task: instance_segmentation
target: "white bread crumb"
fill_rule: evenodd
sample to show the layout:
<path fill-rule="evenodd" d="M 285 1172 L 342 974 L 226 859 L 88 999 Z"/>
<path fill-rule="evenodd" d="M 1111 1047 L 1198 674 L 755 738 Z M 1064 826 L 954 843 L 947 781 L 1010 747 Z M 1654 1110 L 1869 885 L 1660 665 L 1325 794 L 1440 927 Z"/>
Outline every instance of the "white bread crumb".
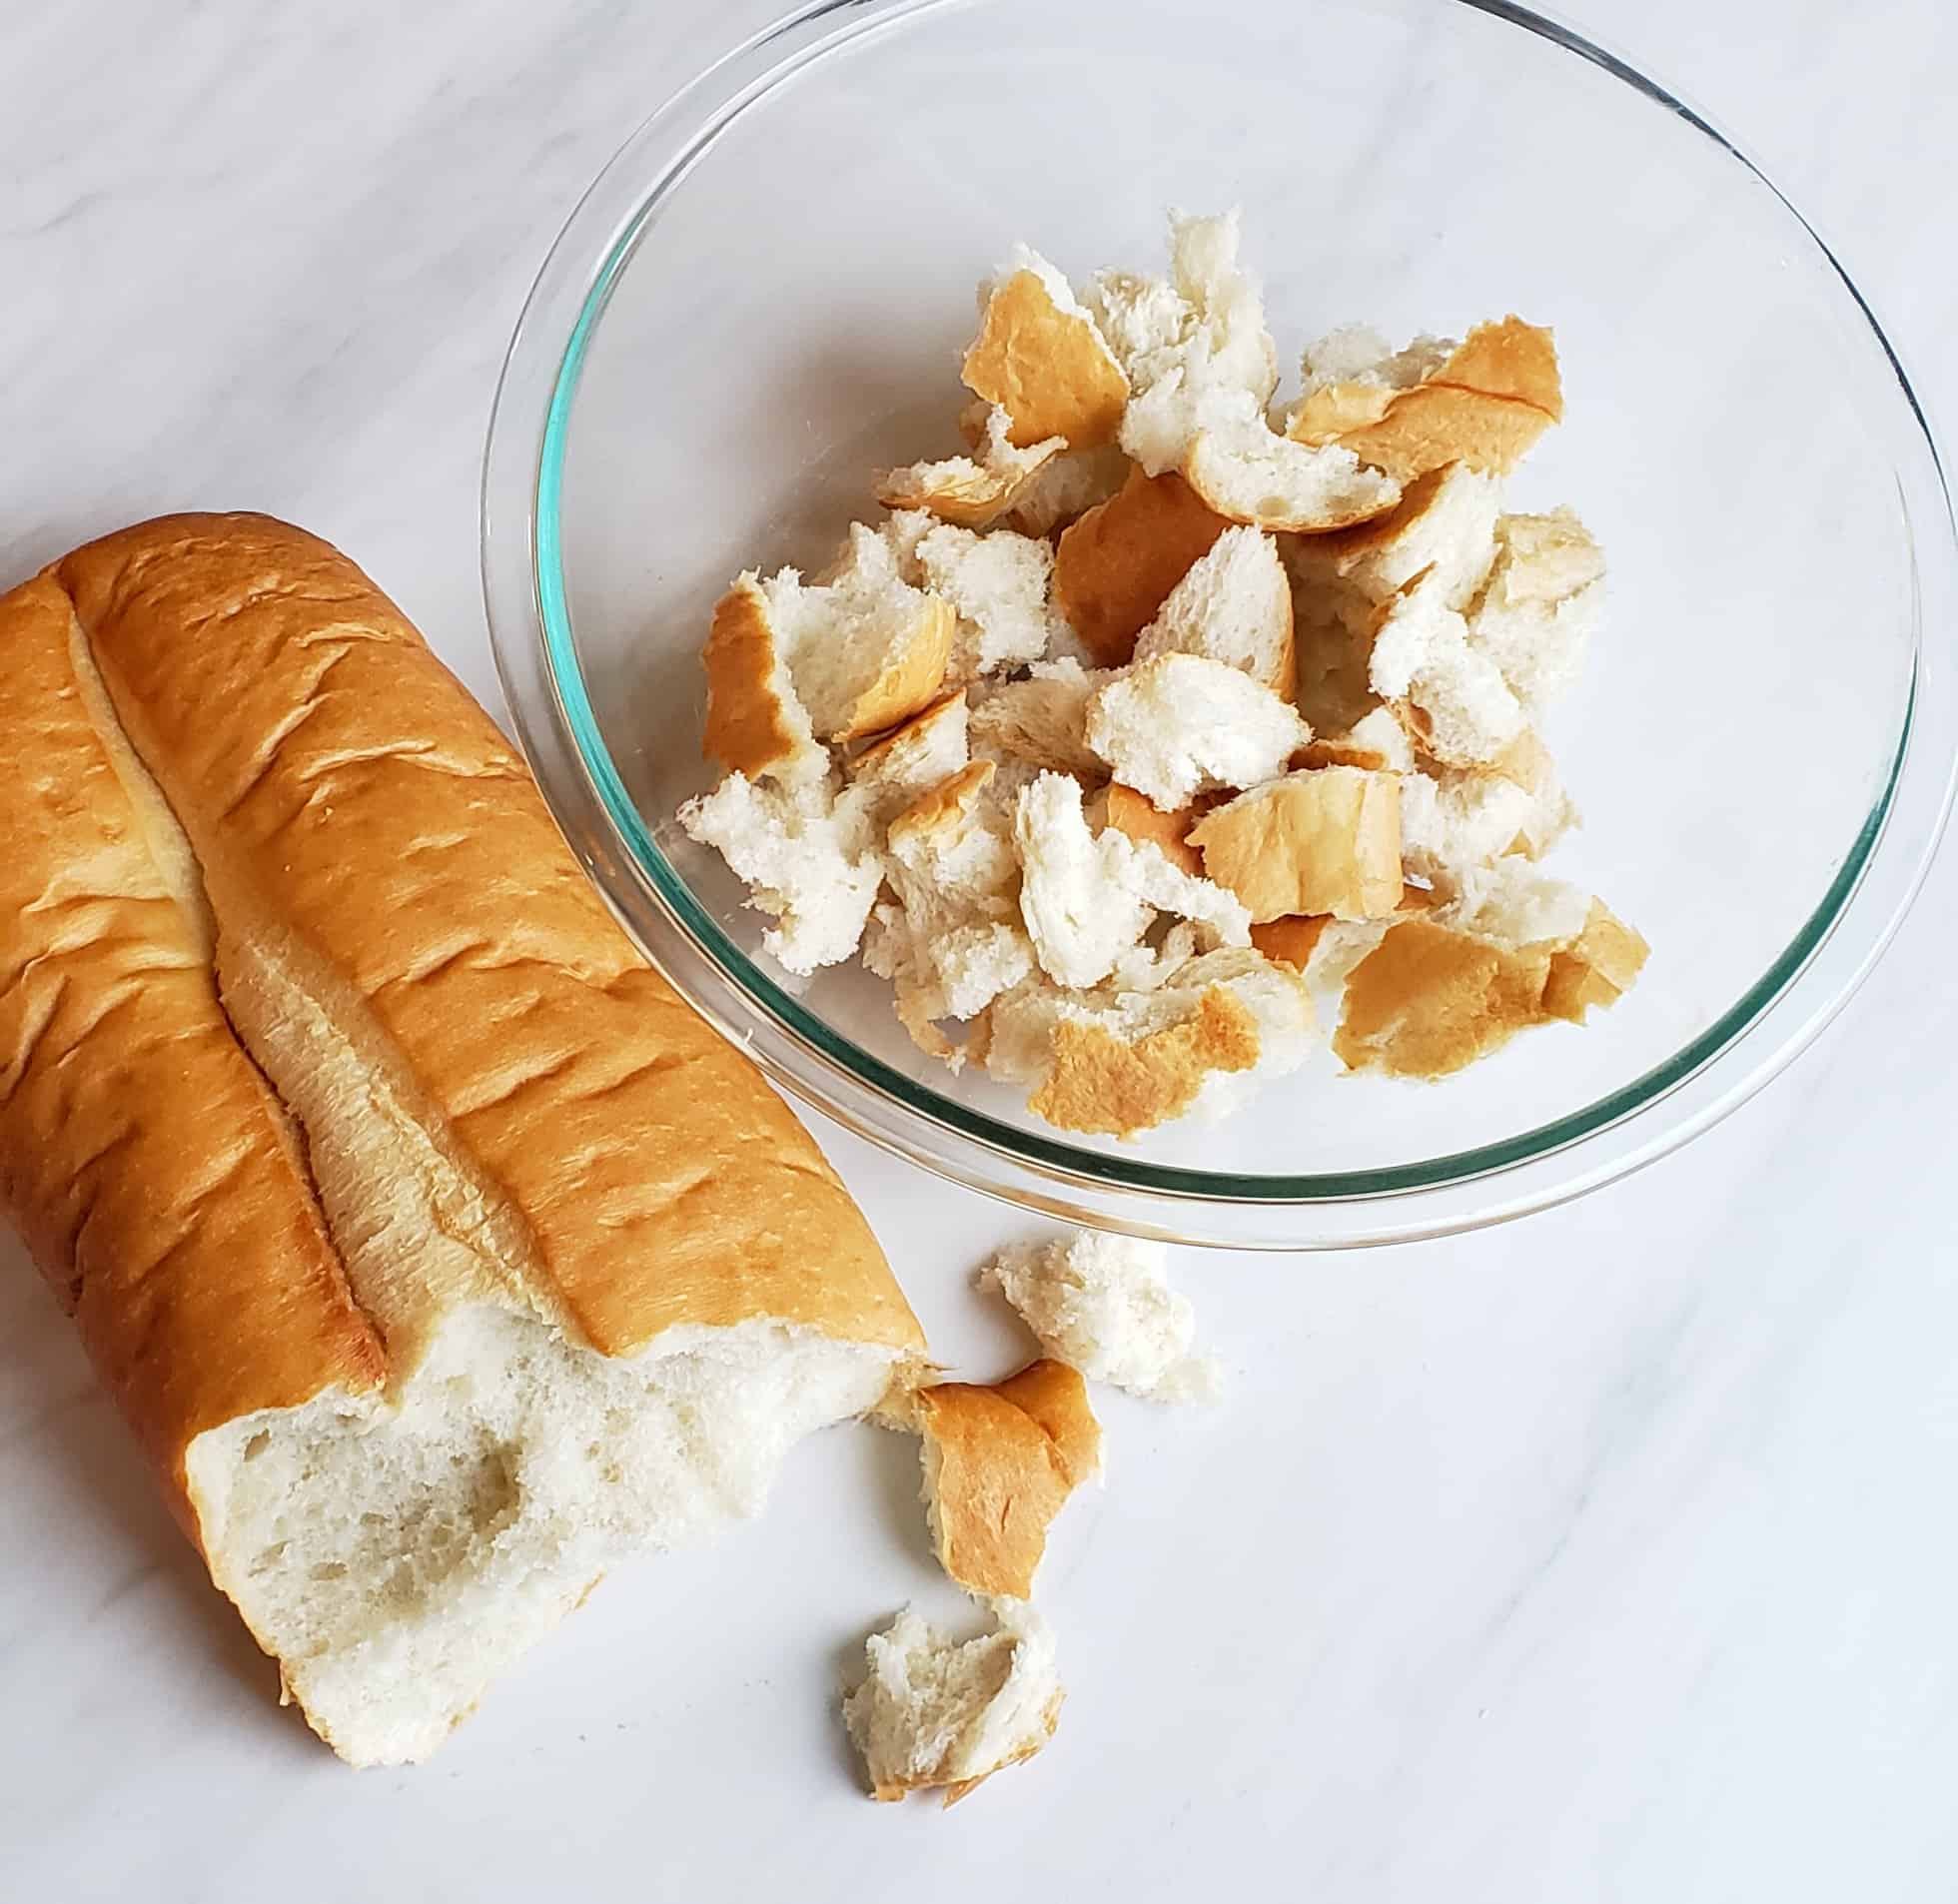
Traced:
<path fill-rule="evenodd" d="M 1374 691 L 1390 702 L 1407 702 L 1419 716 L 1421 746 L 1448 765 L 1472 765 L 1494 759 L 1522 733 L 1526 722 L 1524 707 L 1491 658 L 1469 643 L 1468 625 L 1438 589 L 1420 581 L 1392 600 L 1379 625 L 1370 662 L 1370 681 Z"/>
<path fill-rule="evenodd" d="M 880 1800 L 897 1799 L 914 1790 L 943 1788 L 950 1805 L 996 1771 L 1037 1754 L 1053 1735 L 1063 1699 L 1052 1630 L 1027 1602 L 998 1600 L 989 1629 L 964 1643 L 933 1627 L 909 1605 L 866 1643 L 867 1673 L 842 1701 L 846 1727 L 864 1762 L 873 1793 Z"/>
<path fill-rule="evenodd" d="M 1050 543 L 1003 528 L 983 534 L 942 522 L 920 536 L 914 553 L 919 583 L 950 604 L 958 618 L 946 678 L 953 685 L 1041 660 L 1061 623 L 1048 604 L 1055 553 Z"/>
<path fill-rule="evenodd" d="M 1248 944 L 1250 918 L 1241 904 L 1214 884 L 1179 871 L 1154 847 L 1141 846 L 1113 829 L 1093 834 L 1085 817 L 1081 787 L 1071 776 L 1045 772 L 1019 793 L 1014 820 L 1014 837 L 1022 873 L 1019 905 L 1041 967 L 1057 983 L 1074 988 L 1092 987 L 1107 977 L 1121 957 L 1138 945 L 1159 911 L 1176 911 L 1208 929 L 1213 943 Z"/>
<path fill-rule="evenodd" d="M 1493 525 L 1494 557 L 1484 585 L 1467 615 L 1469 642 L 1494 664 L 1524 707 L 1537 714 L 1570 685 L 1580 671 L 1586 647 L 1601 617 L 1604 565 L 1601 550 L 1572 511 L 1561 508 L 1542 515 L 1504 515 Z"/>
<path fill-rule="evenodd" d="M 1167 1246 L 1153 1241 L 1078 1230 L 1043 1245 L 1008 1246 L 978 1273 L 979 1287 L 998 1291 L 1038 1339 L 1045 1354 L 1078 1369 L 1084 1376 L 1161 1403 L 1215 1402 L 1223 1385 L 1218 1363 L 1194 1354 L 1195 1318 L 1191 1303 L 1167 1283 Z"/>
<path fill-rule="evenodd" d="M 1166 812 L 1185 805 L 1200 791 L 1248 788 L 1281 773 L 1292 754 L 1311 740 L 1311 730 L 1289 703 L 1242 671 L 1221 662 L 1172 651 L 1134 664 L 1097 686 L 1088 700 L 1086 742 L 1121 782 L 1144 794 Z"/>
<path fill-rule="evenodd" d="M 786 969 L 801 976 L 848 958 L 856 949 L 883 876 L 875 855 L 867 850 L 849 807 L 813 806 L 733 772 L 709 793 L 683 804 L 677 817 L 690 838 L 714 848 L 750 889 L 749 904 L 777 920 L 763 935 L 762 947 Z"/>

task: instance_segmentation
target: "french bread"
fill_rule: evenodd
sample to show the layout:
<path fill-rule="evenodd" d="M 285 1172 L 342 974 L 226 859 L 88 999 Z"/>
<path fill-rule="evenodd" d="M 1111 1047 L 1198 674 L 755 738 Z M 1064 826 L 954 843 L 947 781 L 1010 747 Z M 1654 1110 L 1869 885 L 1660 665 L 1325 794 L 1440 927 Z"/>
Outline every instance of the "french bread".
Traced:
<path fill-rule="evenodd" d="M 786 1108 L 639 958 L 585 882 L 517 756 L 401 614 L 345 556 L 308 533 L 259 515 L 186 515 L 148 522 L 74 551 L 0 605 L 0 1202 L 69 1312 L 192 1539 L 322 1736 L 356 1764 L 423 1759 L 472 1708 L 491 1677 L 633 1549 L 694 1540 L 757 1504 L 783 1449 L 805 1430 L 874 1406 L 922 1339 L 860 1212 Z"/>

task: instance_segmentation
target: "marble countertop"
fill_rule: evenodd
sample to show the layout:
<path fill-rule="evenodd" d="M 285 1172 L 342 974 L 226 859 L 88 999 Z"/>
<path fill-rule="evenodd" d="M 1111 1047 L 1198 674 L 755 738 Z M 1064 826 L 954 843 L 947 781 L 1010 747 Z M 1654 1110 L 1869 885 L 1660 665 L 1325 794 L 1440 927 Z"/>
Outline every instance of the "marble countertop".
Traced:
<path fill-rule="evenodd" d="M 349 1774 L 272 1705 L 275 1675 L 206 1586 L 25 1255 L 0 1242 L 0 1896 L 22 1900 L 636 1897 L 681 1899 L 1284 1896 L 1335 1904 L 1942 1900 L 1958 1885 L 1958 1233 L 1948 1177 L 1958 1116 L 1958 860 L 1950 853 L 1867 989 L 1785 1079 L 1674 1160 L 1578 1204 L 1493 1233 L 1348 1259 L 1179 1255 L 1176 1269 L 1234 1377 L 1229 1406 L 1197 1420 L 1108 1404 L 1114 1479 L 1064 1520 L 1042 1592 L 1061 1637 L 1071 1707 L 1047 1759 L 951 1813 L 864 1803 L 833 1710 L 840 1661 L 927 1573 L 899 1437 L 839 1432 L 799 1450 L 772 1513 L 717 1546 L 633 1570 L 534 1655 L 428 1769 Z M 651 104 L 773 11 L 767 0 L 262 7 L 244 0 L 102 0 L 0 14 L 0 569 L 8 582 L 87 535 L 165 508 L 254 505 L 312 525 L 359 555 L 478 689 L 494 698 L 476 571 L 478 463 L 495 371 L 529 277 L 578 191 Z M 1939 0 L 1580 0 L 1573 16 L 1716 112 L 1838 248 L 1942 418 L 1958 419 L 1950 185 L 1958 173 L 1958 17 Z M 1002 1366 L 1012 1339 L 966 1289 L 966 1268 L 1024 1222 L 826 1130 L 820 1133 L 900 1265 L 934 1342 L 971 1367 Z"/>

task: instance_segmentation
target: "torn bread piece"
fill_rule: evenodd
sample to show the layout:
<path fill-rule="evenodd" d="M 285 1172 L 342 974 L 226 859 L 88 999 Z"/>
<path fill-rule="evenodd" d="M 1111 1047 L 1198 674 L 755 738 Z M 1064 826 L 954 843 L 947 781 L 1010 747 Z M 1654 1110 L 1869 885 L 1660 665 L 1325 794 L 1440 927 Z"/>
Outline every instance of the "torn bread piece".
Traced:
<path fill-rule="evenodd" d="M 789 567 L 762 582 L 750 571 L 734 585 L 745 603 L 750 588 L 758 594 L 773 648 L 785 663 L 816 739 L 838 741 L 874 734 L 901 722 L 936 698 L 949 660 L 956 619 L 950 605 L 907 582 L 899 571 L 899 552 L 883 534 L 854 523 L 842 552 L 820 580 L 808 583 Z"/>
<path fill-rule="evenodd" d="M 897 511 L 923 510 L 940 519 L 970 529 L 986 528 L 1011 510 L 1031 501 L 1037 481 L 1067 448 L 1058 434 L 1019 449 L 1012 440 L 1010 414 L 996 406 L 991 409 L 974 455 L 923 462 L 885 472 L 876 481 L 877 500 Z"/>
<path fill-rule="evenodd" d="M 1113 777 L 1144 794 L 1167 812 L 1185 806 L 1199 793 L 1218 788 L 1248 788 L 1276 776 L 1313 735 L 1292 705 L 1242 670 L 1212 659 L 1169 651 L 1132 665 L 1096 687 L 1088 701 L 1085 732 L 1088 746 L 1112 769 Z"/>
<path fill-rule="evenodd" d="M 770 620 L 768 601 L 754 571 L 739 576 L 716 605 L 702 659 L 707 678 L 707 700 L 702 739 L 702 753 L 725 771 L 802 787 L 821 782 L 830 768 L 827 753 L 815 740 L 809 716 L 795 690 L 787 661 Z"/>
<path fill-rule="evenodd" d="M 1489 655 L 1471 643 L 1464 616 L 1448 605 L 1440 589 L 1424 578 L 1394 597 L 1379 614 L 1370 659 L 1369 685 L 1403 718 L 1419 748 L 1448 766 L 1469 767 L 1494 761 L 1519 738 L 1528 721 L 1524 706 Z"/>
<path fill-rule="evenodd" d="M 1493 526 L 1494 556 L 1483 586 L 1466 613 L 1470 644 L 1492 662 L 1524 706 L 1537 715 L 1576 679 L 1587 645 L 1601 618 L 1604 568 L 1602 550 L 1572 510 L 1563 507 L 1544 514 L 1502 515 Z"/>
<path fill-rule="evenodd" d="M 1288 421 L 1288 435 L 1305 444 L 1346 447 L 1375 469 L 1408 480 L 1454 461 L 1485 473 L 1506 475 L 1562 413 L 1560 379 L 1551 333 L 1512 317 L 1478 326 L 1443 356 L 1437 340 L 1421 339 L 1402 354 L 1385 352 L 1371 365 L 1355 364 L 1358 327 L 1350 327 L 1306 351 L 1306 395 Z"/>
<path fill-rule="evenodd" d="M 1132 657 L 1139 632 L 1154 619 L 1177 584 L 1231 524 L 1206 506 L 1177 474 L 1151 477 L 1133 466 L 1119 493 L 1086 511 L 1062 533 L 1058 543 L 1053 584 L 1055 606 L 1093 656 L 1106 667 L 1126 664 Z"/>
<path fill-rule="evenodd" d="M 845 764 L 846 781 L 862 797 L 868 821 L 882 825 L 929 788 L 939 785 L 966 765 L 969 758 L 969 711 L 966 693 L 959 689 L 940 697 L 904 723 L 866 745 Z"/>
<path fill-rule="evenodd" d="M 1020 909 L 1042 970 L 1059 984 L 1077 989 L 1093 987 L 1109 976 L 1121 956 L 1139 944 L 1159 912 L 1173 912 L 1200 927 L 1211 945 L 1248 944 L 1249 918 L 1239 901 L 1212 883 L 1179 871 L 1161 852 L 1110 828 L 1097 835 L 1089 828 L 1079 784 L 1066 774 L 1044 773 L 1019 793 L 1014 819 L 1014 837 L 1021 869 Z"/>
<path fill-rule="evenodd" d="M 1006 268 L 982 289 L 981 324 L 963 362 L 963 382 L 982 400 L 1005 412 L 1010 420 L 1010 442 L 1021 447 L 1059 438 L 1070 448 L 1089 449 L 1111 442 L 1117 433 L 1130 392 L 1129 381 L 1088 310 L 1075 297 L 1065 278 L 1051 263 L 1024 245 L 1016 245 Z"/>
<path fill-rule="evenodd" d="M 947 1383 L 920 1389 L 913 1396 L 913 1417 L 920 1434 L 924 1495 L 935 1553 L 949 1577 L 974 1594 L 1023 1600 L 1030 1596 L 1051 1523 L 1076 1487 L 1101 1471 L 1101 1432 L 1079 1372 L 1062 1362 L 1043 1358 L 994 1386 Z"/>
<path fill-rule="evenodd" d="M 1055 554 L 1048 542 L 1003 528 L 983 534 L 941 522 L 919 536 L 911 553 L 917 583 L 951 606 L 957 618 L 945 679 L 948 685 L 957 685 L 1040 661 L 1056 633 L 1064 630 L 1048 601 Z"/>
<path fill-rule="evenodd" d="M 1400 776 L 1337 764 L 1293 772 L 1259 786 L 1210 811 L 1190 829 L 1189 842 L 1201 852 L 1207 877 L 1238 895 L 1256 923 L 1301 914 L 1328 914 L 1345 919 L 1384 917 L 1399 909 L 1403 896 Z"/>
<path fill-rule="evenodd" d="M 1000 521 L 1022 533 L 1048 538 L 1120 491 L 1135 467 L 1114 444 L 1090 450 L 1069 450 L 1045 462 L 1025 486 L 1017 491 Z"/>
<path fill-rule="evenodd" d="M 1241 669 L 1288 700 L 1297 691 L 1291 582 L 1272 536 L 1240 525 L 1226 530 L 1184 573 L 1135 642 L 1134 658 L 1141 661 L 1169 651 L 1197 654 Z"/>
<path fill-rule="evenodd" d="M 1195 493 L 1208 506 L 1230 520 L 1272 530 L 1306 533 L 1340 529 L 1378 517 L 1395 507 L 1403 494 L 1399 480 L 1364 465 L 1353 451 L 1341 445 L 1308 446 L 1272 431 L 1258 406 L 1234 401 L 1210 406 L 1197 414 L 1187 448 L 1177 466 Z"/>
<path fill-rule="evenodd" d="M 711 792 L 684 803 L 676 816 L 689 837 L 716 850 L 749 889 L 748 904 L 777 921 L 763 934 L 762 945 L 786 970 L 802 976 L 848 958 L 857 948 L 883 875 L 856 813 L 849 806 L 797 798 L 736 773 L 728 774 Z"/>
<path fill-rule="evenodd" d="M 1163 1243 L 1079 1229 L 1043 1244 L 1008 1246 L 978 1272 L 978 1287 L 997 1291 L 1031 1329 L 1046 1355 L 1078 1369 L 1082 1374 L 1148 1400 L 1165 1403 L 1214 1402 L 1222 1390 L 1221 1370 L 1215 1360 L 1195 1354 L 1195 1313 L 1187 1298 L 1170 1287 L 1167 1275 L 1168 1251 Z"/>
<path fill-rule="evenodd" d="M 1593 899 L 1583 927 L 1576 937 L 1552 954 L 1541 1004 L 1548 1015 L 1581 1024 L 1591 1008 L 1610 1008 L 1630 988 L 1646 962 L 1650 948 L 1641 935 L 1618 919 L 1600 900 Z"/>
<path fill-rule="evenodd" d="M 1380 1068 L 1395 1076 L 1443 1077 L 1502 1046 L 1516 1031 L 1553 1017 L 1580 1019 L 1589 1006 L 1613 1004 L 1636 977 L 1647 951 L 1643 940 L 1582 891 L 1511 858 L 1466 872 L 1460 893 L 1426 917 L 1395 925 L 1347 981 L 1343 1019 L 1334 1039 L 1335 1053 L 1353 1068 Z"/>
<path fill-rule="evenodd" d="M 1005 814 L 985 797 L 996 770 L 991 761 L 975 760 L 921 797 L 889 824 L 882 868 L 894 899 L 877 906 L 865 947 L 866 966 L 896 986 L 900 1020 L 920 1048 L 959 1070 L 967 1054 L 935 1029 L 936 1021 L 975 1019 L 999 994 L 1029 978 L 1034 968 L 1033 948 L 1020 924 L 1016 891 L 1018 868 Z"/>
<path fill-rule="evenodd" d="M 1052 1631 L 1035 1609 L 1019 1600 L 996 1600 L 988 1630 L 962 1643 L 931 1625 L 907 1605 L 885 1631 L 871 1634 L 866 1644 L 867 1674 L 844 1698 L 842 1709 L 847 1731 L 863 1758 L 874 1797 L 890 1802 L 922 1789 L 944 1789 L 946 1806 L 958 1802 L 995 1772 L 1036 1755 L 1054 1735 L 1063 1699 Z"/>
<path fill-rule="evenodd" d="M 1515 947 L 1422 917 L 1395 923 L 1346 980 L 1342 1018 L 1333 1036 L 1334 1053 L 1353 1070 L 1379 1070 L 1398 1077 L 1440 1079 L 1498 1049 L 1518 1031 L 1540 1020 L 1551 955 L 1549 946 Z"/>
<path fill-rule="evenodd" d="M 1121 420 L 1120 445 L 1152 476 L 1179 466 L 1198 432 L 1225 411 L 1260 414 L 1277 384 L 1277 360 L 1256 282 L 1239 268 L 1240 217 L 1237 211 L 1209 217 L 1171 216 L 1171 281 L 1106 272 L 1097 279 L 1088 300 L 1103 334 L 1128 376 L 1133 394 Z"/>
<path fill-rule="evenodd" d="M 1112 677 L 1109 671 L 1086 669 L 1076 660 L 1070 657 L 1034 665 L 1027 678 L 991 687 L 974 707 L 970 727 L 973 750 L 1025 762 L 1041 770 L 1054 770 L 1098 781 L 1107 775 L 1107 765 L 1087 742 L 1086 726 L 1090 701 L 1100 686 Z"/>
<path fill-rule="evenodd" d="M 1234 1103 L 1237 1086 L 1256 1076 L 1282 1076 L 1305 1062 L 1317 1027 L 1310 994 L 1301 980 L 1248 947 L 1219 949 L 1188 961 L 1150 991 L 1124 992 L 1107 987 L 1069 993 L 1036 979 L 1000 997 L 991 1008 L 985 1063 L 990 1077 L 1032 1087 L 1029 1105 L 1057 1128 L 1128 1137 L 1188 1114 L 1219 1115 Z"/>
<path fill-rule="evenodd" d="M 1497 555 L 1500 483 L 1458 462 L 1427 473 L 1409 483 L 1395 509 L 1366 523 L 1321 535 L 1303 536 L 1287 543 L 1286 557 L 1294 579 L 1325 596 L 1320 611 L 1352 618 L 1366 607 L 1386 603 L 1418 577 L 1427 577 L 1448 606 L 1464 610 L 1481 588 Z"/>

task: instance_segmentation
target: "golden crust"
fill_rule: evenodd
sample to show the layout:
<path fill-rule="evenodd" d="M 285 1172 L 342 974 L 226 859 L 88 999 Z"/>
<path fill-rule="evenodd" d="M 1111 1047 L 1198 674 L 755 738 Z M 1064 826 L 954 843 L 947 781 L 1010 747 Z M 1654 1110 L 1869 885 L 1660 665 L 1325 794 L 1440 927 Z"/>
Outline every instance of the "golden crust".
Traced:
<path fill-rule="evenodd" d="M 1205 876 L 1239 896 L 1258 923 L 1296 915 L 1328 914 L 1345 919 L 1383 918 L 1398 908 L 1403 890 L 1399 776 L 1346 766 L 1296 771 L 1245 793 L 1207 814 L 1190 829 L 1189 841 L 1202 855 Z"/>
<path fill-rule="evenodd" d="M 321 540 L 266 516 L 183 515 L 142 524 L 80 549 L 58 564 L 123 726 L 189 833 L 224 932 L 250 944 L 280 939 L 317 996 L 377 1053 L 415 1079 L 428 1115 L 482 1183 L 517 1215 L 532 1253 L 533 1298 L 606 1354 L 630 1355 L 673 1326 L 727 1326 L 765 1315 L 845 1338 L 913 1349 L 922 1338 L 860 1214 L 803 1130 L 755 1072 L 643 963 L 583 878 L 516 754 L 389 600 L 345 557 Z"/>
<path fill-rule="evenodd" d="M 927 591 L 913 629 L 876 678 L 855 701 L 843 726 L 820 738 L 845 741 L 881 733 L 923 710 L 938 696 L 950 658 L 957 625 L 957 613 L 949 602 Z"/>
<path fill-rule="evenodd" d="M 1343 1017 L 1332 1042 L 1337 1056 L 1354 1070 L 1378 1069 L 1394 1076 L 1435 1079 L 1450 1075 L 1500 1047 L 1518 1030 L 1539 1020 L 1552 954 L 1548 945 L 1513 949 L 1416 917 L 1393 926 L 1347 981 Z"/>
<path fill-rule="evenodd" d="M 1100 666 L 1121 666 L 1132 660 L 1137 635 L 1155 616 L 1174 587 L 1231 523 L 1205 505 L 1173 472 L 1151 479 L 1137 467 L 1119 493 L 1085 512 L 1060 535 L 1052 580 L 1054 602 Z"/>
<path fill-rule="evenodd" d="M 993 289 L 963 364 L 963 381 L 980 399 L 1004 409 L 1011 421 L 1010 443 L 1021 448 L 1059 437 L 1073 448 L 1092 448 L 1113 440 L 1130 393 L 1127 379 L 1089 318 L 1060 310 L 1037 273 L 1025 270 L 1013 273 Z"/>
<path fill-rule="evenodd" d="M 1433 376 L 1406 390 L 1353 385 L 1328 385 L 1305 399 L 1287 430 L 1295 440 L 1315 445 L 1339 444 L 1389 475 L 1408 480 L 1459 461 L 1479 472 L 1506 475 L 1549 426 L 1561 420 L 1563 398 L 1551 332 L 1512 317 L 1476 327 Z"/>
<path fill-rule="evenodd" d="M 928 751 L 933 731 L 942 720 L 955 716 L 967 700 L 964 688 L 956 689 L 937 698 L 912 717 L 868 742 L 846 762 L 845 775 L 851 782 L 877 775 L 890 766 L 915 754 L 922 755 Z"/>
<path fill-rule="evenodd" d="M 1051 1522 L 1079 1482 L 1100 1470 L 1100 1430 L 1078 1371 L 1043 1358 L 998 1385 L 941 1384 L 916 1394 L 917 1424 L 933 1458 L 932 1498 L 938 1558 L 951 1578 L 977 1594 L 1025 1599 L 1030 1595 Z"/>
<path fill-rule="evenodd" d="M 966 1779 L 952 1781 L 943 1785 L 943 1807 L 948 1809 L 968 1796 L 998 1772 L 1034 1757 L 1054 1735 L 1065 1698 L 1064 1689 L 1056 1688 L 1042 1712 L 1040 1737 L 1020 1746 L 987 1771 Z M 873 1787 L 872 1796 L 877 1802 L 897 1802 L 918 1791 L 941 1788 L 936 1774 L 927 1773 L 913 1778 L 895 1777 Z"/>
<path fill-rule="evenodd" d="M 1188 841 L 1189 832 L 1204 808 L 1191 804 L 1166 813 L 1145 795 L 1116 781 L 1106 788 L 1105 823 L 1134 841 L 1155 845 L 1180 870 L 1193 876 L 1203 876 L 1202 855 Z"/>
<path fill-rule="evenodd" d="M 1576 939 L 1552 953 L 1542 999 L 1543 1010 L 1552 1016 L 1581 1024 L 1589 1008 L 1609 1008 L 1633 985 L 1649 954 L 1649 946 L 1640 934 L 1617 919 L 1601 901 L 1593 898 L 1585 926 Z"/>
<path fill-rule="evenodd" d="M 1322 935 L 1333 922 L 1330 915 L 1284 917 L 1252 924 L 1250 931 L 1251 944 L 1268 959 L 1303 974 Z"/>
<path fill-rule="evenodd" d="M 1213 986 L 1204 993 L 1193 1016 L 1129 1043 L 1099 1024 L 1064 1019 L 1054 1030 L 1054 1066 L 1046 1082 L 1029 1097 L 1030 1108 L 1058 1129 L 1129 1137 L 1187 1112 L 1211 1073 L 1247 1071 L 1257 1064 L 1261 1043 L 1257 1021 L 1248 1007 L 1224 986 Z"/>
<path fill-rule="evenodd" d="M 762 593 L 751 575 L 743 575 L 717 601 L 702 659 L 707 678 L 707 700 L 702 739 L 702 753 L 728 771 L 737 771 L 752 779 L 794 757 L 802 743 L 786 718 L 776 687 L 780 659 Z"/>
<path fill-rule="evenodd" d="M 245 1414 L 299 1406 L 332 1389 L 356 1398 L 378 1390 L 386 1374 L 380 1340 L 353 1297 L 308 1185 L 306 1163 L 280 1107 L 233 1035 L 218 997 L 209 930 L 196 894 L 147 827 L 139 778 L 75 662 L 73 605 L 57 579 L 46 573 L 0 598 L 0 1203 L 79 1331 L 96 1370 L 157 1468 L 172 1508 L 195 1540 L 197 1520 L 186 1492 L 185 1451 L 198 1435 Z"/>
<path fill-rule="evenodd" d="M 895 510 L 923 509 L 948 522 L 971 529 L 984 529 L 1015 506 L 1032 486 L 1048 463 L 1067 447 L 1058 436 L 1038 442 L 1004 468 L 968 459 L 951 459 L 935 465 L 920 465 L 888 472 L 875 488 L 878 501 Z M 942 473 L 929 485 L 915 478 L 924 468 Z"/>

